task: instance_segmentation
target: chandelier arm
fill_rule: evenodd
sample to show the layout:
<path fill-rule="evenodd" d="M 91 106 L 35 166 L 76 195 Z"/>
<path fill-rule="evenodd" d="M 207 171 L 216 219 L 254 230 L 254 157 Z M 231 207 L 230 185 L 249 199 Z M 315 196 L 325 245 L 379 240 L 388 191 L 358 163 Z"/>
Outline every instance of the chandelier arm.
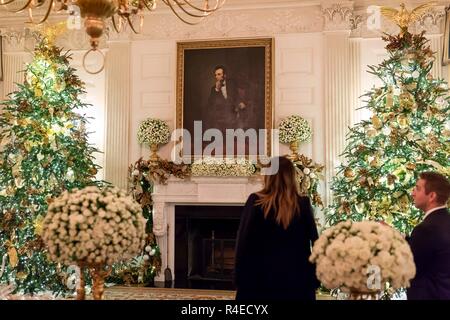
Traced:
<path fill-rule="evenodd" d="M 56 12 L 67 11 L 68 9 L 68 7 L 65 1 L 63 2 L 64 1 L 59 1 L 57 0 L 57 2 L 61 3 L 61 4 L 58 10 L 56 10 Z"/>
<path fill-rule="evenodd" d="M 181 0 L 175 0 L 173 1 L 179 5 L 179 6 L 182 5 L 186 4 L 195 10 L 207 13 L 211 13 L 216 11 L 222 7 L 226 0 L 216 0 L 215 5 L 213 8 L 209 9 L 205 8 L 201 8 L 191 3 L 191 1 L 185 0 L 179 1 Z"/>
<path fill-rule="evenodd" d="M 202 16 L 197 22 L 191 22 L 187 20 L 178 13 L 172 6 L 172 4 L 169 5 L 170 8 L 177 17 L 183 22 L 189 25 L 195 25 L 201 22 L 205 17 L 206 16 Z"/>
<path fill-rule="evenodd" d="M 138 34 L 142 31 L 140 30 L 139 32 L 137 31 L 136 30 L 133 23 L 132 22 L 129 16 L 125 17 L 127 18 L 128 23 L 130 26 L 132 30 L 135 34 Z"/>
<path fill-rule="evenodd" d="M 202 14 L 198 14 L 189 12 L 188 9 L 184 8 L 183 4 L 178 1 L 179 0 L 174 0 L 175 4 L 187 15 L 192 16 L 190 17 L 201 18 L 205 18 L 205 17 L 210 15 L 212 13 L 210 12 L 205 12 Z"/>
<path fill-rule="evenodd" d="M 37 3 L 39 4 L 34 5 L 34 8 L 38 8 L 44 5 L 46 1 L 47 0 Z"/>
<path fill-rule="evenodd" d="M 32 2 L 34 0 L 28 0 L 28 2 L 21 8 L 15 11 L 12 12 L 16 13 L 19 13 L 28 8 Z"/>
<path fill-rule="evenodd" d="M 11 3 L 17 0 L 9 0 L 3 3 L 0 3 L 0 5 L 6 5 Z"/>
<path fill-rule="evenodd" d="M 116 32 L 119 33 L 122 31 L 122 25 L 120 22 L 119 26 L 117 25 L 116 20 L 114 17 L 114 15 L 112 16 L 111 17 L 113 24 L 113 26 Z M 119 15 L 119 20 L 122 19 Z"/>
<path fill-rule="evenodd" d="M 51 0 L 46 13 L 45 15 L 40 22 L 37 23 L 40 24 L 41 24 L 45 22 L 48 18 L 50 14 L 53 7 L 54 1 L 55 0 Z"/>

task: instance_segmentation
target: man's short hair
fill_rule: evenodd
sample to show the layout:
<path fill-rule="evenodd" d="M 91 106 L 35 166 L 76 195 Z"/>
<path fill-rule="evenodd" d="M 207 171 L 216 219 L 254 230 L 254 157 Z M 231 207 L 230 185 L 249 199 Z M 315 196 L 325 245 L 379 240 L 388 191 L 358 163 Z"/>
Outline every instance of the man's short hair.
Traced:
<path fill-rule="evenodd" d="M 225 76 L 226 72 L 226 68 L 222 65 L 217 65 L 214 69 L 214 74 L 218 69 L 222 69 Z"/>
<path fill-rule="evenodd" d="M 434 172 L 422 172 L 419 177 L 425 181 L 425 193 L 427 194 L 431 192 L 435 192 L 437 196 L 437 202 L 440 204 L 446 204 L 450 196 L 450 183 L 448 179 L 444 176 L 438 173 Z"/>

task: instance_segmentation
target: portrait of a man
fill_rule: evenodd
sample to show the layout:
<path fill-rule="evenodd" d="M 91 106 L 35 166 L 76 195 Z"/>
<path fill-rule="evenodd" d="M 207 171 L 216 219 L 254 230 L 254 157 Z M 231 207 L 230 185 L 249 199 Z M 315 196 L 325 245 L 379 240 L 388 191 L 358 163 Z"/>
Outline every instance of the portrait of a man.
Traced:
<path fill-rule="evenodd" d="M 261 45 L 251 45 L 253 40 L 229 40 L 220 42 L 208 41 L 202 42 L 180 43 L 178 49 L 179 66 L 178 85 L 177 104 L 177 127 L 186 129 L 192 137 L 194 133 L 194 123 L 201 124 L 202 134 L 209 129 L 218 129 L 225 137 L 227 129 L 235 130 L 239 129 L 246 130 L 253 129 L 259 134 L 259 129 L 266 129 L 267 122 L 271 120 L 271 86 L 266 85 L 271 81 L 271 56 L 270 51 L 271 39 L 259 39 Z M 203 147 L 207 146 L 209 141 L 203 141 Z M 245 150 L 246 155 L 249 149 L 247 144 Z M 257 139 L 267 139 L 263 135 Z M 195 149 L 191 145 L 192 155 Z M 258 149 L 259 154 L 263 151 Z"/>
<path fill-rule="evenodd" d="M 257 111 L 253 108 L 258 105 L 263 105 L 263 97 L 256 97 L 257 91 L 251 93 L 248 81 L 243 79 L 236 80 L 227 76 L 227 69 L 224 65 L 219 65 L 214 68 L 215 83 L 211 88 L 206 108 L 204 108 L 203 127 L 205 130 L 211 128 L 217 128 L 223 132 L 227 129 L 236 129 L 263 128 L 264 124 L 264 118 L 259 116 L 260 124 L 253 120 L 258 120 Z M 252 114 L 257 117 L 251 117 Z"/>

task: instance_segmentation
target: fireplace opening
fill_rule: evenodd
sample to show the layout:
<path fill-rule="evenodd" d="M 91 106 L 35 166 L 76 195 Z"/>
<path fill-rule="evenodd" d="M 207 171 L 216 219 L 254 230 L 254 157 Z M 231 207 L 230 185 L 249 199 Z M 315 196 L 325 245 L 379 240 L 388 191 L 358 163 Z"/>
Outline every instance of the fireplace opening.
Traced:
<path fill-rule="evenodd" d="M 184 288 L 211 289 L 219 289 L 234 290 L 233 279 L 236 239 L 242 207 L 238 206 L 175 206 L 175 287 Z"/>

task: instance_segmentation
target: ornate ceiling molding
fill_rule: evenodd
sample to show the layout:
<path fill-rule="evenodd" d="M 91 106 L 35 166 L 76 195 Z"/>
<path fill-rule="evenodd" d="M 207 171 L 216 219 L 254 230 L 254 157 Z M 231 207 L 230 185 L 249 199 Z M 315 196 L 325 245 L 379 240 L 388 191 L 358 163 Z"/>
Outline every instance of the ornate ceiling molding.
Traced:
<path fill-rule="evenodd" d="M 144 29 L 142 34 L 132 35 L 133 39 L 181 39 L 185 40 L 196 39 L 224 38 L 269 36 L 277 34 L 281 34 L 311 32 L 321 32 L 323 27 L 323 18 L 320 6 L 316 6 L 290 8 L 247 10 L 236 11 L 228 10 L 221 11 L 216 13 L 198 25 L 192 26 L 187 26 L 171 15 L 155 15 L 151 17 L 151 20 L 144 22 Z"/>
<path fill-rule="evenodd" d="M 433 10 L 423 15 L 419 21 L 415 25 L 415 32 L 419 32 L 424 31 L 429 35 L 436 34 L 443 34 L 444 30 L 443 29 L 443 23 L 445 19 L 445 7 L 435 7 Z"/>
<path fill-rule="evenodd" d="M 359 19 L 354 16 L 353 6 L 353 2 L 347 2 L 343 3 L 334 3 L 330 4 L 322 5 L 322 11 L 324 18 L 324 31 L 341 31 L 354 29 L 357 25 Z"/>
<path fill-rule="evenodd" d="M 358 1 L 339 1 L 259 0 L 252 0 L 247 3 L 236 0 L 228 7 L 216 13 L 198 25 L 189 26 L 181 22 L 169 10 L 158 10 L 146 15 L 143 33 L 137 35 L 126 29 L 120 33 L 116 33 L 110 25 L 107 29 L 105 38 L 101 44 L 101 48 L 106 46 L 109 41 L 156 40 L 166 39 L 181 40 L 213 39 L 247 37 L 264 37 L 283 34 L 342 31 L 351 31 L 351 37 L 362 37 L 367 38 L 380 37 L 383 32 L 398 33 L 398 26 L 382 18 L 380 30 L 368 30 L 366 21 L 368 17 L 367 5 L 357 7 Z M 5 40 L 4 52 L 31 51 L 34 46 L 34 36 L 30 36 L 30 30 L 24 29 L 24 17 L 20 17 L 7 13 L 0 12 L 1 19 L 0 30 Z M 442 34 L 445 8 L 441 6 L 424 15 L 421 20 L 411 27 L 411 31 L 418 32 L 425 30 L 428 35 Z M 90 47 L 82 25 L 79 30 L 72 30 L 66 33 L 58 40 L 58 44 L 68 49 L 77 50 L 83 50 Z M 52 21 L 60 21 L 68 18 L 63 15 L 56 16 Z"/>

